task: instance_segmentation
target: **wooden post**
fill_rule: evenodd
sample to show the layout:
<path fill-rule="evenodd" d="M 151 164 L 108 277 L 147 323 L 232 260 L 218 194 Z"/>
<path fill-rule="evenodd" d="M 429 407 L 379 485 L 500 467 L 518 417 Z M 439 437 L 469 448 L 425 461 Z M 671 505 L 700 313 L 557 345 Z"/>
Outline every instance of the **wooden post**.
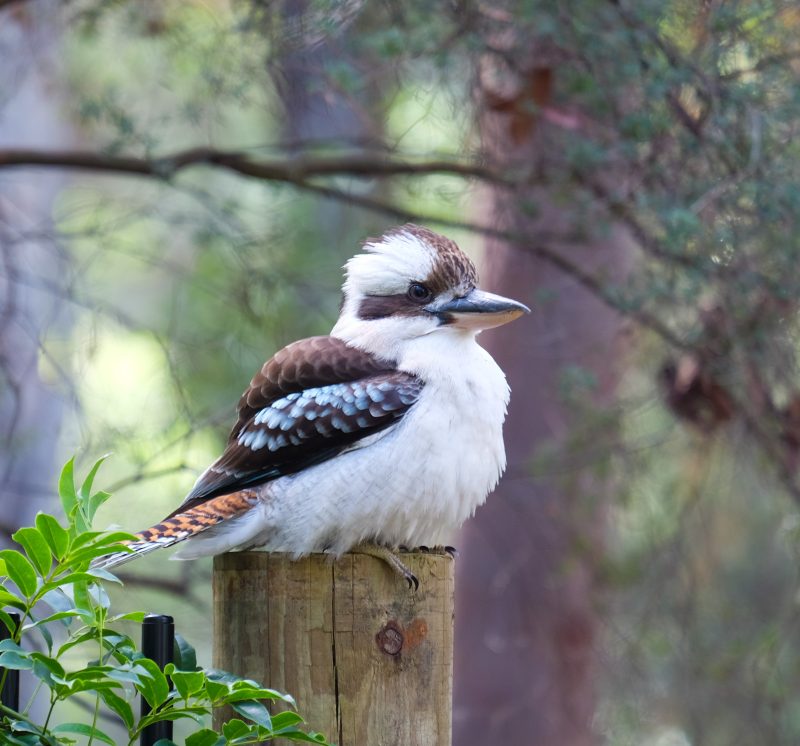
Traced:
<path fill-rule="evenodd" d="M 293 562 L 285 553 L 243 552 L 217 556 L 214 561 L 214 666 L 293 695 L 310 728 L 321 732 L 339 746 L 451 746 L 453 609 L 454 593 L 453 560 L 447 555 L 422 553 L 402 554 L 402 559 L 417 576 L 421 585 L 415 593 L 380 560 L 361 554 L 347 554 L 334 563 L 322 553 Z M 217 727 L 226 717 L 224 713 L 214 719 Z"/>

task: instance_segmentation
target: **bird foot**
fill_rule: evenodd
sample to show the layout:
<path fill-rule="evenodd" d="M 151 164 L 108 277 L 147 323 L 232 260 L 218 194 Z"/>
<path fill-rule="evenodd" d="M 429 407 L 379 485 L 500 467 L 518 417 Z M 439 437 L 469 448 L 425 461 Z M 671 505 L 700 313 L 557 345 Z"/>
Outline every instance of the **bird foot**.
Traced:
<path fill-rule="evenodd" d="M 446 554 L 453 558 L 454 558 L 458 555 L 458 551 L 454 547 L 447 545 L 444 546 L 438 545 L 433 547 L 421 546 L 417 547 L 418 551 L 425 553 Z"/>
<path fill-rule="evenodd" d="M 370 543 L 363 543 L 351 548 L 351 552 L 372 556 L 382 560 L 397 574 L 401 576 L 408 583 L 409 589 L 416 591 L 419 586 L 419 580 L 403 562 L 399 558 L 396 554 L 386 547 Z"/>

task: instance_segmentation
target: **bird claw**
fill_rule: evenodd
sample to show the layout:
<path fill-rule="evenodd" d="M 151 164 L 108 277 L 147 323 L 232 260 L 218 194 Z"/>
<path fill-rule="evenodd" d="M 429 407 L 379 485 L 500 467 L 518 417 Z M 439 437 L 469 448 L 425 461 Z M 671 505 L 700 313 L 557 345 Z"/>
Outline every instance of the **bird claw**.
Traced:
<path fill-rule="evenodd" d="M 383 561 L 397 574 L 404 578 L 408 584 L 409 590 L 417 591 L 420 584 L 418 579 L 411 571 L 397 556 L 393 551 L 386 547 L 370 543 L 363 543 L 352 548 L 352 552 L 364 554 L 375 557 Z"/>
<path fill-rule="evenodd" d="M 417 551 L 422 553 L 445 554 L 449 555 L 452 559 L 458 555 L 458 551 L 452 546 L 447 545 L 443 546 L 439 545 L 432 548 L 424 545 L 417 546 Z"/>

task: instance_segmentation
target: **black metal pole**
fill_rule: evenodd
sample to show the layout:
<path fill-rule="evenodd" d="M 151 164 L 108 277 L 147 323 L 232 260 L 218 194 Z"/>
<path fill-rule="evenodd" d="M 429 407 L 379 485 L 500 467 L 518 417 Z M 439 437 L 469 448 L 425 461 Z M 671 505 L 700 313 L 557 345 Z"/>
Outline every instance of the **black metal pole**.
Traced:
<path fill-rule="evenodd" d="M 0 668 L 0 680 L 5 670 L 5 682 L 0 693 L 0 701 L 2 705 L 18 712 L 20 695 L 19 686 L 19 670 Z M 12 633 L 7 629 L 5 624 L 0 624 L 0 640 L 11 639 Z M 20 615 L 15 612 L 8 612 L 17 629 L 19 627 L 20 621 Z"/>
<path fill-rule="evenodd" d="M 172 617 L 165 615 L 148 614 L 144 619 L 142 625 L 142 651 L 146 657 L 152 659 L 162 671 L 167 664 L 173 661 L 174 635 L 174 621 Z M 152 746 L 161 739 L 172 739 L 173 733 L 173 721 L 165 721 L 153 724 L 142 731 L 140 738 L 140 746 Z M 152 709 L 142 696 L 141 701 L 141 715 L 146 716 Z"/>

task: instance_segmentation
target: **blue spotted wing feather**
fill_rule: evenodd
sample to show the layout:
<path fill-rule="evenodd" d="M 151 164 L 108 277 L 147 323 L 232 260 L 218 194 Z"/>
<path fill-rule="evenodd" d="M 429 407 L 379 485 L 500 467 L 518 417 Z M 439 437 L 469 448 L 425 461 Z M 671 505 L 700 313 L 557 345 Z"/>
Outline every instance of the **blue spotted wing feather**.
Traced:
<path fill-rule="evenodd" d="M 264 364 L 240 399 L 237 407 L 238 419 L 229 437 L 234 438 L 256 413 L 274 401 L 286 395 L 325 385 L 355 381 L 377 373 L 395 371 L 395 365 L 349 345 L 337 338 L 329 336 L 317 336 L 294 342 L 279 351 Z"/>
<path fill-rule="evenodd" d="M 412 375 L 392 369 L 390 365 L 371 357 L 332 338 L 312 338 L 285 348 L 294 355 L 284 356 L 283 365 L 270 367 L 275 358 L 264 366 L 240 401 L 238 421 L 231 433 L 225 452 L 201 477 L 177 512 L 182 512 L 208 499 L 267 482 L 278 477 L 291 474 L 331 458 L 356 445 L 360 440 L 395 424 L 417 400 L 423 387 L 422 382 Z M 333 340 L 333 344 L 326 342 L 328 355 L 324 355 L 319 340 Z M 286 370 L 292 373 L 291 379 L 280 374 Z M 318 369 L 315 376 L 312 365 Z"/>

